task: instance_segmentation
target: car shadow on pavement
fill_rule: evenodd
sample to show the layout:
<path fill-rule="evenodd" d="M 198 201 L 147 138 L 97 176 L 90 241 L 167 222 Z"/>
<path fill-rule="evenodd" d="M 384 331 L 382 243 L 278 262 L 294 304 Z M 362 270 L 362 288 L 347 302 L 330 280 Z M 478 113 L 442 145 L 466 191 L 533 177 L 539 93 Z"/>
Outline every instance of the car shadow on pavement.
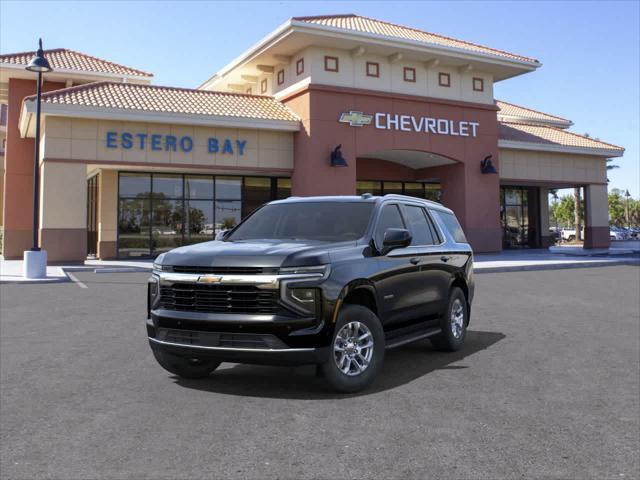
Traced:
<path fill-rule="evenodd" d="M 455 370 L 469 368 L 465 365 L 452 365 L 478 352 L 489 348 L 504 338 L 504 334 L 496 332 L 468 330 L 464 348 L 457 352 L 448 353 L 435 351 L 428 340 L 419 341 L 396 349 L 388 350 L 385 355 L 385 361 L 382 372 L 370 387 L 361 392 L 349 395 L 339 394 L 330 390 L 321 377 L 316 376 L 316 366 L 277 367 L 242 364 L 223 364 L 208 379 L 191 380 L 174 377 L 174 381 L 183 387 L 215 393 L 253 397 L 310 400 L 341 398 L 367 395 L 391 389 L 403 385 L 437 370 L 451 370 L 451 374 L 455 375 Z"/>

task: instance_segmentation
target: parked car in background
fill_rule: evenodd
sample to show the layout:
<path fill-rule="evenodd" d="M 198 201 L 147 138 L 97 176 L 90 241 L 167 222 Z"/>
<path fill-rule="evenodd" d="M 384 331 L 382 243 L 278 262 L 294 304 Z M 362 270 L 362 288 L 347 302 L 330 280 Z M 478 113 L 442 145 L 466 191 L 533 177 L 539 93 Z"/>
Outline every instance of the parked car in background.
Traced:
<path fill-rule="evenodd" d="M 610 227 L 610 240 L 613 241 L 622 241 L 626 240 L 630 238 L 630 236 L 625 229 L 618 227 Z"/>
<path fill-rule="evenodd" d="M 575 228 L 564 228 L 566 229 L 562 229 L 561 237 L 563 241 L 566 241 L 571 242 L 575 240 L 576 240 L 576 232 Z M 584 238 L 584 229 L 582 229 L 582 233 L 581 238 Z"/>

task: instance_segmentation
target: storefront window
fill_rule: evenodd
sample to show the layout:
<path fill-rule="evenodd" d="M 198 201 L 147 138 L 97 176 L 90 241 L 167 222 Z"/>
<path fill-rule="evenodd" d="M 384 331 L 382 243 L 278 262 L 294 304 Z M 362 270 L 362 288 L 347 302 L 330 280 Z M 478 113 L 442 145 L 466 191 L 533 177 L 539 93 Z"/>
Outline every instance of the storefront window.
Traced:
<path fill-rule="evenodd" d="M 277 184 L 276 199 L 283 199 L 287 198 L 291 196 L 291 179 L 287 178 L 276 178 Z"/>
<path fill-rule="evenodd" d="M 272 179 L 263 177 L 244 177 L 243 202 L 243 217 L 249 214 L 262 205 L 270 201 L 272 197 Z"/>
<path fill-rule="evenodd" d="M 138 198 L 121 198 L 119 201 L 119 220 L 118 224 L 119 232 L 118 240 L 119 244 L 119 255 L 125 257 L 133 257 L 146 256 L 150 255 L 150 200 L 144 193 Z"/>
<path fill-rule="evenodd" d="M 537 190 L 533 187 L 501 187 L 501 220 L 503 231 L 503 248 L 537 247 L 539 242 L 537 233 L 538 217 L 538 210 L 535 205 L 535 200 L 537 197 Z M 529 199 L 530 195 L 532 199 L 532 205 L 529 205 Z"/>
<path fill-rule="evenodd" d="M 382 195 L 382 182 L 378 181 L 358 181 L 356 187 L 356 191 L 359 196 L 365 193 L 370 193 L 373 195 Z"/>
<path fill-rule="evenodd" d="M 402 194 L 419 198 L 440 202 L 441 200 L 441 188 L 440 184 L 434 183 L 412 182 L 399 182 L 377 181 L 358 181 L 356 187 L 356 191 L 359 196 L 365 193 L 370 193 L 374 195 L 393 194 Z"/>
<path fill-rule="evenodd" d="M 277 195 L 290 196 L 291 179 L 262 177 L 244 177 L 160 174 L 119 173 L 118 229 L 118 256 L 123 257 L 134 257 L 153 256 L 178 246 L 212 240 L 219 231 L 232 228 L 240 222 L 243 217 L 262 204 L 275 199 Z"/>
<path fill-rule="evenodd" d="M 401 182 L 389 182 L 385 181 L 384 183 L 383 181 L 383 194 L 403 194 L 403 183 Z"/>

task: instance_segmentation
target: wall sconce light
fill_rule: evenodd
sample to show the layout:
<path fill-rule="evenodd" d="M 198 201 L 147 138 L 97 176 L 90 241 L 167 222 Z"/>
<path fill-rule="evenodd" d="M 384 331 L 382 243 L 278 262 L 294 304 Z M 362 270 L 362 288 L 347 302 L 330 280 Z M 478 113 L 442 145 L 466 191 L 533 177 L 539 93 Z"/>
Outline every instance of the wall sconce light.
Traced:
<path fill-rule="evenodd" d="M 331 166 L 334 167 L 348 167 L 347 161 L 343 158 L 341 150 L 341 143 L 331 152 L 330 158 Z"/>
<path fill-rule="evenodd" d="M 481 173 L 484 174 L 496 174 L 498 173 L 492 163 L 492 155 L 489 155 L 483 159 L 480 163 Z"/>

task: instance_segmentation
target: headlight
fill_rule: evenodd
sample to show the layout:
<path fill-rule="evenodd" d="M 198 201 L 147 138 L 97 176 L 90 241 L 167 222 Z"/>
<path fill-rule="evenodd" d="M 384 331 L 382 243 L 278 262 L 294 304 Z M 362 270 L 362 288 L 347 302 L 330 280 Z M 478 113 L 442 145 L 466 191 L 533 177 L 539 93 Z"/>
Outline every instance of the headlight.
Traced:
<path fill-rule="evenodd" d="M 315 266 L 289 267 L 280 268 L 280 273 L 284 275 L 305 275 L 322 277 L 326 278 L 329 274 L 330 270 L 330 265 L 317 265 Z"/>
<path fill-rule="evenodd" d="M 284 299 L 285 303 L 302 313 L 314 315 L 316 314 L 319 301 L 319 292 L 317 288 L 289 288 L 284 285 Z"/>
<path fill-rule="evenodd" d="M 154 272 L 155 271 L 160 272 L 164 270 L 167 271 L 167 270 L 163 268 L 162 264 L 166 253 L 162 253 L 155 259 L 152 267 Z"/>

